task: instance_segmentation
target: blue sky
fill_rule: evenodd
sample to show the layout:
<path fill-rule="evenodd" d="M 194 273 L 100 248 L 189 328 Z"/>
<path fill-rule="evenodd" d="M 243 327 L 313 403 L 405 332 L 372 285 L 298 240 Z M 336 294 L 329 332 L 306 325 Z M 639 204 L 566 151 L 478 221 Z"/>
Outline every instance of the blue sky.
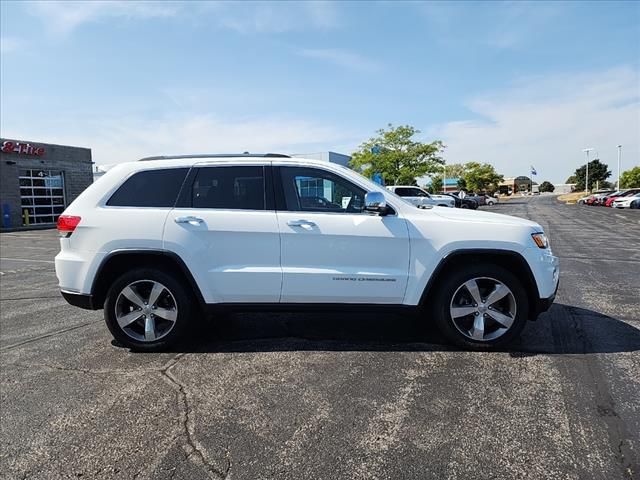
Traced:
<path fill-rule="evenodd" d="M 490 161 L 506 176 L 525 174 L 532 163 L 542 179 L 562 182 L 583 160 L 582 148 L 595 146 L 601 159 L 615 169 L 616 144 L 623 144 L 623 168 L 640 163 L 640 2 L 409 2 L 282 2 L 19 2 L 1 2 L 1 135 L 7 137 L 91 147 L 97 164 L 115 163 L 153 154 L 245 151 L 309 152 L 329 149 L 349 153 L 386 123 L 410 124 L 422 130 L 422 140 L 441 139 L 448 145 L 444 155 L 448 162 Z"/>

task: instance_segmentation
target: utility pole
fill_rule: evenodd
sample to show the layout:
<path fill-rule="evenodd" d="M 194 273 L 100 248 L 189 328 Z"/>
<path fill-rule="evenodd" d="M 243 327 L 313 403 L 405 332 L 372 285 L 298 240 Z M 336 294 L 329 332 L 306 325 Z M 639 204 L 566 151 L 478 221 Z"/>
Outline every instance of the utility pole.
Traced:
<path fill-rule="evenodd" d="M 585 194 L 588 194 L 589 188 L 589 181 L 588 183 L 589 175 L 589 152 L 594 150 L 594 148 L 587 148 L 582 151 L 586 153 L 586 169 L 585 190 Z"/>
<path fill-rule="evenodd" d="M 445 162 L 443 165 L 443 183 L 442 187 L 443 193 L 446 193 L 446 159 Z M 435 193 L 437 193 L 436 191 Z"/>
<path fill-rule="evenodd" d="M 617 145 L 618 152 L 617 161 L 618 165 L 617 166 L 618 173 L 617 171 L 617 189 L 619 192 L 620 188 L 620 180 L 621 160 L 621 155 L 622 145 Z"/>

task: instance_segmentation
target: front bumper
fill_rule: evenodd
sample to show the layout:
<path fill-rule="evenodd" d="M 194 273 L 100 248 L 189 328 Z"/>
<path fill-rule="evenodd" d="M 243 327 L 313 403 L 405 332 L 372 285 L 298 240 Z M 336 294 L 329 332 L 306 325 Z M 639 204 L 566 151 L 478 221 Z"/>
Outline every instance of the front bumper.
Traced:
<path fill-rule="evenodd" d="M 559 285 L 559 281 L 556 285 L 556 290 L 550 297 L 544 298 L 538 298 L 531 310 L 531 319 L 534 320 L 541 314 L 549 310 L 555 299 Z"/>

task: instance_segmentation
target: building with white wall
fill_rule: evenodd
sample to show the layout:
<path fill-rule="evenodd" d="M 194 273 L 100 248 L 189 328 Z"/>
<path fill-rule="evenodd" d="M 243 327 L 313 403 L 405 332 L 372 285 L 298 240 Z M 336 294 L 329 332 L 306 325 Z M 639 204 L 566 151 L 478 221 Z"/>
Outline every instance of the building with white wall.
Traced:
<path fill-rule="evenodd" d="M 351 156 L 343 154 L 330 151 L 325 151 L 325 152 L 294 154 L 290 156 L 300 158 L 305 158 L 330 162 L 342 165 L 348 168 Z"/>

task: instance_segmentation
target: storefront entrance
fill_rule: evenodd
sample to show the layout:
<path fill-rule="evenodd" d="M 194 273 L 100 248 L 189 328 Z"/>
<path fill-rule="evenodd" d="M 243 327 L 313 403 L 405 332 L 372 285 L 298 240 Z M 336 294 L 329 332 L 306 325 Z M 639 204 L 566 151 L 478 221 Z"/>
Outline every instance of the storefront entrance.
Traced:
<path fill-rule="evenodd" d="M 22 224 L 25 226 L 37 224 L 55 224 L 60 214 L 64 211 L 66 204 L 64 190 L 64 177 L 62 171 L 28 169 L 20 170 L 19 177 L 21 202 Z"/>

